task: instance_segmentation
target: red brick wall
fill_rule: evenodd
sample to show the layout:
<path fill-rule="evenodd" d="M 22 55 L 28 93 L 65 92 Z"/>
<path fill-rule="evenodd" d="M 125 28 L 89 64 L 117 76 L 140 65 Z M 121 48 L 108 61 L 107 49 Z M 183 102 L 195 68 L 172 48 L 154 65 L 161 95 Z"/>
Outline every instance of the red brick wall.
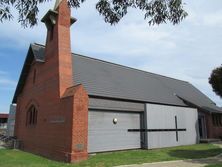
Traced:
<path fill-rule="evenodd" d="M 216 138 L 214 139 L 221 138 L 222 136 L 222 127 L 217 127 L 213 125 L 212 114 L 208 112 L 204 112 L 200 110 L 197 111 L 199 112 L 204 115 L 205 115 L 206 126 L 207 132 L 207 138 Z"/>
<path fill-rule="evenodd" d="M 206 117 L 207 131 L 208 138 L 221 138 L 222 136 L 222 127 L 218 127 L 213 125 L 212 114 L 205 114 Z"/>
<path fill-rule="evenodd" d="M 72 151 L 70 155 L 70 161 L 73 162 L 81 160 L 84 160 L 88 158 L 87 146 L 88 144 L 88 96 L 82 85 L 77 85 L 77 86 L 67 89 L 63 97 L 65 99 L 69 98 L 72 99 L 73 104 L 72 129 L 72 142 L 71 147 Z"/>
<path fill-rule="evenodd" d="M 88 97 L 87 93 L 81 85 L 74 87 L 70 87 L 72 84 L 72 65 L 70 43 L 70 10 L 67 6 L 66 0 L 63 0 L 58 9 L 59 15 L 54 30 L 53 40 L 49 39 L 49 32 L 47 39 L 45 55 L 45 63 L 40 63 L 33 61 L 22 92 L 17 99 L 17 108 L 16 117 L 15 134 L 20 141 L 21 139 L 21 149 L 30 152 L 48 157 L 52 159 L 69 162 L 73 162 L 85 159 L 88 157 L 87 150 L 88 106 Z M 26 126 L 26 113 L 31 105 L 34 105 L 38 111 L 37 124 L 34 126 Z M 35 83 L 33 83 L 34 70 L 36 70 L 36 76 Z M 74 89 L 76 90 L 74 91 L 67 96 L 67 91 Z"/>

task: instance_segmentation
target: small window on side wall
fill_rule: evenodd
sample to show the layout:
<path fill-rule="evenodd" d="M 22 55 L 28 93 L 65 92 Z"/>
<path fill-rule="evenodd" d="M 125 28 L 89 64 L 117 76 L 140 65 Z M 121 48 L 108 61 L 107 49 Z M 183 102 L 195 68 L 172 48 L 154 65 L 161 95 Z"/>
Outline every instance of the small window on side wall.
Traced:
<path fill-rule="evenodd" d="M 54 25 L 51 25 L 50 30 L 50 41 L 53 40 L 54 30 Z"/>
<path fill-rule="evenodd" d="M 34 69 L 33 76 L 33 84 L 35 84 L 36 80 L 36 69 Z"/>
<path fill-rule="evenodd" d="M 37 120 L 38 112 L 33 104 L 28 110 L 26 116 L 26 126 L 33 126 L 37 124 Z"/>
<path fill-rule="evenodd" d="M 217 127 L 222 127 L 222 116 L 219 114 L 212 114 L 212 121 L 214 126 Z"/>

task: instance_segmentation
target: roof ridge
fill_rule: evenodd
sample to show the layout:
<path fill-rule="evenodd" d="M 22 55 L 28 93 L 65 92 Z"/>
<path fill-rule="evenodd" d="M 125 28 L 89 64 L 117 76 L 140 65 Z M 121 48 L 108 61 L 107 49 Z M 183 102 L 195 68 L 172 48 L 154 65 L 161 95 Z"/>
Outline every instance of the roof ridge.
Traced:
<path fill-rule="evenodd" d="M 158 74 L 151 72 L 150 72 L 143 70 L 127 66 L 116 63 L 111 62 L 104 60 L 99 59 L 97 58 L 91 57 L 76 53 L 71 53 L 74 55 L 87 58 L 98 61 L 114 65 L 126 68 L 133 70 L 142 72 L 152 74 L 150 75 L 155 75 L 163 77 L 170 79 L 171 79 L 183 82 L 189 83 L 188 81 L 182 80 L 175 78 L 167 76 L 161 75 L 162 74 Z M 37 45 L 45 48 L 45 45 L 37 43 L 32 43 L 35 45 Z"/>

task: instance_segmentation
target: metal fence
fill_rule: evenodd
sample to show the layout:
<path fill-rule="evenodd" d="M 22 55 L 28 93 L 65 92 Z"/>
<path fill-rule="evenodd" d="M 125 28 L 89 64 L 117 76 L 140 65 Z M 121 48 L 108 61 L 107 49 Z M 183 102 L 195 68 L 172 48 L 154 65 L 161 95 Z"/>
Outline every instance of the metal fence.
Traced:
<path fill-rule="evenodd" d="M 7 129 L 7 123 L 0 123 L 0 129 Z"/>

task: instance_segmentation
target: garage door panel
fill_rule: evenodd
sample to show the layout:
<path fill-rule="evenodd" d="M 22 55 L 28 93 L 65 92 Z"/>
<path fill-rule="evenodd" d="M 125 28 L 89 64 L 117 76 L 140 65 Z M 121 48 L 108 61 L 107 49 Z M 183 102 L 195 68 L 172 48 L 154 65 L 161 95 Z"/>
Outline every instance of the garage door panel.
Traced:
<path fill-rule="evenodd" d="M 128 129 L 139 129 L 140 127 L 140 114 L 138 113 L 124 113 L 101 111 L 90 111 L 89 113 L 88 136 L 88 151 L 91 152 L 97 152 L 108 151 L 125 149 L 129 149 L 140 148 L 140 133 L 138 132 L 128 132 Z M 114 124 L 113 121 L 114 118 L 117 118 L 117 124 Z"/>

